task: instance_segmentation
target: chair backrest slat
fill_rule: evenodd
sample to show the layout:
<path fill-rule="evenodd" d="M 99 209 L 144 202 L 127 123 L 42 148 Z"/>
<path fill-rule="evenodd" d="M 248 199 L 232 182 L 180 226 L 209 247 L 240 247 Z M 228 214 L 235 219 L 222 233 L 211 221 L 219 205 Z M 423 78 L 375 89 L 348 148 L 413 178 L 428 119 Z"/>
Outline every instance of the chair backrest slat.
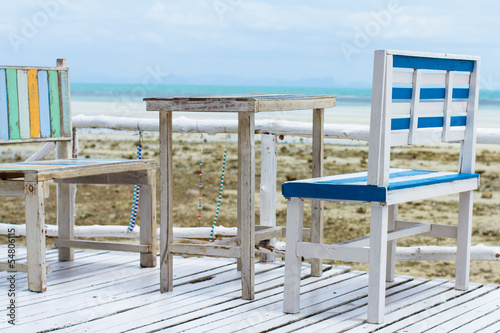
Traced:
<path fill-rule="evenodd" d="M 9 136 L 9 126 L 8 128 L 9 120 L 8 105 L 6 93 L 0 93 L 0 140 L 8 140 Z M 5 69 L 0 69 L 0 92 L 6 92 L 6 76 Z"/>
<path fill-rule="evenodd" d="M 21 139 L 20 122 L 18 91 L 18 72 L 14 69 L 5 69 L 6 75 L 7 94 L 9 115 L 8 121 L 9 135 L 6 139 L 17 140 Z"/>
<path fill-rule="evenodd" d="M 21 139 L 28 139 L 31 137 L 30 132 L 30 123 L 28 89 L 28 79 L 27 70 L 23 69 L 19 69 L 17 77 L 18 88 L 17 90 L 18 94 L 19 112 L 19 124 Z M 12 125 L 15 126 L 15 124 Z"/>
<path fill-rule="evenodd" d="M 453 124 L 453 120 L 458 116 L 452 117 L 452 113 L 451 106 L 453 103 L 453 95 L 454 94 L 450 93 L 451 89 L 446 89 L 443 108 L 444 113 L 443 120 L 443 127 L 442 140 L 446 142 L 449 140 L 450 132 L 450 128 Z M 445 83 L 446 87 L 454 87 L 454 72 L 450 71 L 446 71 L 446 76 Z M 465 126 L 467 118 L 463 117 L 463 124 L 458 126 Z"/>
<path fill-rule="evenodd" d="M 47 71 L 40 71 L 38 74 L 38 80 L 39 106 L 40 128 L 40 136 L 43 138 L 47 138 L 51 136 L 50 116 L 49 101 L 48 76 Z"/>
<path fill-rule="evenodd" d="M 61 132 L 61 136 L 67 136 L 71 137 L 71 122 L 70 103 L 69 80 L 69 75 L 67 70 L 65 71 L 58 71 L 59 79 L 59 91 L 60 105 L 61 127 L 62 125 Z"/>
<path fill-rule="evenodd" d="M 39 99 L 38 86 L 37 69 L 30 69 L 27 71 L 28 89 L 28 100 L 29 108 L 30 130 L 30 137 L 33 138 L 40 137 L 40 118 Z"/>
<path fill-rule="evenodd" d="M 49 94 L 50 116 L 51 136 L 55 137 L 59 137 L 61 134 L 61 114 L 60 116 L 61 111 L 59 95 L 59 82 L 58 75 L 57 71 L 49 70 L 48 72 Z"/>
<path fill-rule="evenodd" d="M 371 185 L 383 185 L 388 183 L 389 147 L 440 142 L 462 142 L 462 161 L 473 157 L 475 153 L 475 122 L 477 106 L 480 57 L 458 56 L 443 54 L 418 53 L 382 50 L 375 53 L 374 76 L 372 95 L 372 109 L 370 137 L 369 178 Z M 466 169 L 474 170 L 472 161 Z M 373 142 L 377 142 L 372 149 Z"/>
<path fill-rule="evenodd" d="M 52 67 L 26 67 L 0 66 L 0 143 L 32 142 L 37 141 L 52 141 L 71 140 L 71 128 L 68 69 L 64 66 Z"/>
<path fill-rule="evenodd" d="M 451 57 L 447 57 L 444 55 L 416 53 L 412 55 L 397 54 L 397 51 L 390 51 L 393 55 L 393 68 L 408 68 L 417 69 L 438 70 L 457 71 L 472 72 L 474 69 L 474 60 L 459 59 Z"/>

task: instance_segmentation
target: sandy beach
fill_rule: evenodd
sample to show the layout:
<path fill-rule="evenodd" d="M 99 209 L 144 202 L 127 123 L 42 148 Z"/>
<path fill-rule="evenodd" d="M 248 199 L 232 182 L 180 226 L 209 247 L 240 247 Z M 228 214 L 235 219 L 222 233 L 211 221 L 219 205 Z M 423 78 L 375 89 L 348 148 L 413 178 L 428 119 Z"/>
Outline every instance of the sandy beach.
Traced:
<path fill-rule="evenodd" d="M 203 187 L 202 226 L 209 227 L 213 220 L 217 204 L 223 149 L 227 147 L 226 176 L 218 224 L 228 227 L 236 227 L 237 149 L 235 141 L 222 135 L 201 137 L 197 134 L 174 134 L 174 167 L 175 175 L 174 212 L 175 226 L 198 226 L 199 165 L 201 148 L 203 148 Z M 472 243 L 497 246 L 500 233 L 498 229 L 500 194 L 500 174 L 497 166 L 500 161 L 500 147 L 495 145 L 478 145 L 476 171 L 481 174 L 481 187 L 474 195 L 474 213 Z M 80 185 L 77 192 L 76 219 L 78 225 L 108 224 L 128 226 L 133 189 L 129 186 L 100 186 Z M 369 204 L 336 202 L 324 204 L 325 242 L 340 242 L 347 233 L 351 238 L 365 236 L 369 230 Z M 288 180 L 311 177 L 311 146 L 299 140 L 278 143 L 277 225 L 285 225 L 286 215 L 286 201 L 280 193 L 280 184 Z M 102 134 L 82 132 L 80 136 L 80 157 L 123 158 L 135 158 L 138 135 L 125 132 L 117 132 Z M 404 150 L 395 149 L 392 154 L 394 167 L 422 168 L 426 166 L 438 170 L 454 170 L 459 147 L 441 146 L 431 149 L 415 147 Z M 458 196 L 444 196 L 425 202 L 412 202 L 400 205 L 399 215 L 402 220 L 418 220 L 455 225 Z M 346 146 L 334 144 L 334 140 L 326 140 L 324 161 L 325 175 L 365 170 L 369 147 L 363 143 Z M 454 279 L 454 262 L 397 262 L 397 274 L 417 277 Z M 500 262 L 473 261 L 471 268 L 471 282 L 500 284 Z M 0 213 L 0 221 L 10 223 L 24 223 L 24 206 L 19 198 L 4 198 L 4 208 Z M 23 160 L 39 146 L 34 145 L 21 152 L 16 145 L 4 146 L 0 158 L 2 162 Z M 454 245 L 454 241 L 419 236 L 400 240 L 397 246 L 440 245 Z M 143 144 L 143 158 L 159 159 L 158 133 L 145 133 Z M 56 224 L 55 196 L 55 184 L 50 184 L 51 198 L 46 201 L 47 224 Z M 260 183 L 260 141 L 256 142 L 256 183 Z M 356 269 L 367 269 L 366 264 L 346 263 Z M 306 200 L 305 221 L 311 216 Z M 256 223 L 259 224 L 258 197 Z M 53 244 L 49 238 L 48 247 Z"/>
<path fill-rule="evenodd" d="M 133 117 L 153 119 L 157 119 L 159 114 L 155 111 L 146 111 L 146 107 L 145 102 L 140 102 L 129 100 L 125 99 L 114 101 L 72 101 L 72 115 L 75 116 L 80 114 L 92 116 L 103 115 L 125 117 Z M 325 123 L 369 125 L 370 113 L 370 107 L 369 103 L 350 103 L 344 102 L 340 99 L 334 108 L 325 109 Z M 499 114 L 495 105 L 480 105 L 477 121 L 477 128 L 498 128 L 500 121 Z M 285 120 L 305 122 L 311 122 L 311 111 L 305 110 L 306 111 L 269 112 L 256 114 L 256 119 L 270 119 Z M 237 119 L 236 114 L 207 113 L 203 113 L 213 119 Z M 180 117 L 199 118 L 201 114 L 197 113 L 181 112 L 183 113 L 173 112 L 173 118 Z"/>

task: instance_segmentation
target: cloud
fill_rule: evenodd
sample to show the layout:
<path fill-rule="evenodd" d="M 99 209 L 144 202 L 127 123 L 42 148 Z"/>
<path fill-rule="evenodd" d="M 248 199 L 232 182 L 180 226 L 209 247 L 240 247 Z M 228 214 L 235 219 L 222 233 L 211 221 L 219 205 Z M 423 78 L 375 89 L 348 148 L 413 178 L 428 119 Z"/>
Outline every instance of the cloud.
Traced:
<path fill-rule="evenodd" d="M 4 3 L 0 17 L 0 31 L 4 37 L 0 42 L 5 63 L 52 63 L 56 57 L 66 56 L 72 66 L 72 79 L 89 82 L 112 77 L 127 81 L 140 79 L 145 67 L 158 65 L 180 76 L 209 75 L 229 75 L 255 79 L 267 77 L 294 80 L 309 78 L 334 76 L 337 82 L 370 81 L 373 50 L 382 48 L 478 54 L 489 60 L 482 63 L 491 72 L 500 71 L 496 59 L 500 51 L 496 37 L 500 22 L 496 17 L 499 5 L 491 0 L 475 6 L 463 2 L 426 0 L 415 2 L 392 0 L 377 2 L 365 0 L 349 2 L 286 0 L 189 0 L 175 1 L 89 0 L 82 2 L 63 0 L 38 0 L 44 3 L 62 1 L 57 13 L 15 53 L 6 36 L 10 32 L 20 33 L 26 21 L 30 22 L 35 14 L 43 10 L 39 1 L 17 0 Z M 348 61 L 340 48 L 344 44 L 352 45 L 358 49 Z M 391 14 L 388 22 L 376 24 L 393 5 L 400 10 Z M 361 34 L 367 35 L 361 45 L 355 43 Z"/>

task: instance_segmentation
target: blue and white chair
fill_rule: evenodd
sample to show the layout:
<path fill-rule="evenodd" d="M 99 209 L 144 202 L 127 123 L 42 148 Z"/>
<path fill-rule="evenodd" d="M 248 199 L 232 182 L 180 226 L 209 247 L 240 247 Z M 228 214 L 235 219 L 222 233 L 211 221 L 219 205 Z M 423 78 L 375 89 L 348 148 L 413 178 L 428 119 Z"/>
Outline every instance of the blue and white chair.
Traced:
<path fill-rule="evenodd" d="M 475 149 L 476 134 L 475 123 L 478 101 L 480 57 L 381 50 L 375 52 L 370 127 L 368 171 L 364 172 L 285 182 L 282 186 L 282 194 L 288 199 L 287 216 L 284 301 L 284 313 L 298 313 L 300 309 L 300 274 L 301 258 L 318 258 L 369 263 L 368 308 L 368 323 L 383 323 L 385 311 L 385 282 L 394 280 L 396 244 L 398 238 L 421 234 L 429 236 L 457 238 L 457 245 L 455 289 L 468 290 L 472 215 L 472 191 L 478 188 L 479 175 L 475 173 Z M 362 201 L 371 203 L 370 237 L 352 240 L 337 244 L 324 244 L 304 242 L 302 238 L 303 218 L 303 199 L 314 199 L 334 201 Z M 461 143 L 458 172 L 439 172 L 424 170 L 390 169 L 390 151 L 393 146 L 421 145 L 436 142 Z M 455 193 L 459 194 L 458 224 L 453 226 L 403 221 L 397 220 L 397 204 Z"/>

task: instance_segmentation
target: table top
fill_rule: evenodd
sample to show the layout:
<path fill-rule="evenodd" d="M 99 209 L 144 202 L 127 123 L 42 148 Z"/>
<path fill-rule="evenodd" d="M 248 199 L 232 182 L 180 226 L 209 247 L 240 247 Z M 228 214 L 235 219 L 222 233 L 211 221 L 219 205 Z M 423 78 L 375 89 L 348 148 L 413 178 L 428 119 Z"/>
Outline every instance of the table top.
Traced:
<path fill-rule="evenodd" d="M 239 95 L 217 96 L 185 96 L 175 97 L 145 98 L 147 111 L 166 111 L 201 112 L 256 112 L 283 111 L 302 110 L 322 108 L 330 108 L 335 106 L 336 95 L 286 95 L 282 94 L 270 95 Z"/>

